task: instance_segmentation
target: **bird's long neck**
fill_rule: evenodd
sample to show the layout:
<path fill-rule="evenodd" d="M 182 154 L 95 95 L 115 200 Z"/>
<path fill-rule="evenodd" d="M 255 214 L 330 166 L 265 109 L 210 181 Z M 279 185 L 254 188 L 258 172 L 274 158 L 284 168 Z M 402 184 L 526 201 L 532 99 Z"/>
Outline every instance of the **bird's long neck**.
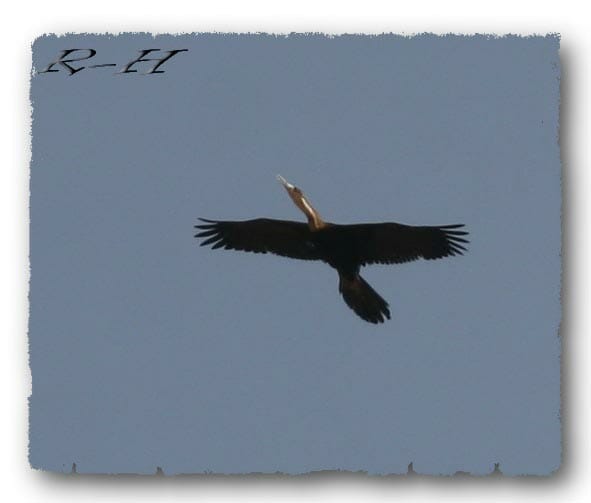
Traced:
<path fill-rule="evenodd" d="M 317 212 L 306 198 L 305 196 L 301 195 L 296 202 L 296 205 L 301 209 L 308 219 L 308 223 L 310 230 L 314 231 L 322 228 L 326 226 L 326 224 L 321 218 L 318 212 Z"/>

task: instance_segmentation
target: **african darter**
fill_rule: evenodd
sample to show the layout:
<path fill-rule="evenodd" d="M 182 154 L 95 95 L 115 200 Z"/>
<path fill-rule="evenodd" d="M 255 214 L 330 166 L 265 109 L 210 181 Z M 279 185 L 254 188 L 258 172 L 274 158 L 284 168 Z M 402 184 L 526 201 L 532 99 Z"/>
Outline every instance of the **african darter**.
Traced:
<path fill-rule="evenodd" d="M 339 277 L 339 290 L 348 306 L 363 319 L 372 323 L 382 323 L 385 317 L 391 319 L 388 304 L 359 274 L 361 266 L 372 264 L 404 263 L 422 258 L 428 260 L 463 254 L 467 241 L 463 236 L 469 234 L 461 229 L 463 224 L 439 226 L 411 226 L 392 222 L 344 225 L 324 222 L 300 189 L 289 183 L 283 177 L 277 176 L 297 207 L 306 215 L 308 223 L 262 218 L 244 221 L 219 221 L 198 219 L 205 223 L 194 226 L 200 230 L 195 237 L 204 238 L 200 245 L 212 245 L 213 249 L 220 248 L 258 253 L 270 253 L 295 259 L 312 260 L 321 260 L 337 270 Z"/>

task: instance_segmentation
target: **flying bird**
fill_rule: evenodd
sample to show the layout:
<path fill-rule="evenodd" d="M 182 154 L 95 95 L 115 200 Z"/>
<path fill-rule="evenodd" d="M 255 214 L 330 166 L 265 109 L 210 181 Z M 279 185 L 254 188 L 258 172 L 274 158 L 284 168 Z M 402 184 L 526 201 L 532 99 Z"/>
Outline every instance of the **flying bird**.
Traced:
<path fill-rule="evenodd" d="M 388 303 L 359 275 L 360 267 L 372 264 L 384 264 L 403 263 L 420 259 L 430 260 L 464 254 L 468 240 L 464 238 L 468 233 L 462 229 L 464 224 L 437 226 L 412 226 L 391 222 L 344 225 L 325 222 L 301 190 L 278 175 L 277 177 L 295 204 L 307 216 L 307 223 L 264 218 L 242 221 L 219 221 L 200 218 L 201 224 L 194 226 L 199 230 L 195 237 L 203 239 L 200 246 L 209 245 L 214 249 L 219 248 L 257 253 L 270 253 L 294 259 L 323 261 L 337 270 L 339 278 L 339 290 L 348 306 L 362 319 L 371 323 L 382 323 L 391 316 Z"/>

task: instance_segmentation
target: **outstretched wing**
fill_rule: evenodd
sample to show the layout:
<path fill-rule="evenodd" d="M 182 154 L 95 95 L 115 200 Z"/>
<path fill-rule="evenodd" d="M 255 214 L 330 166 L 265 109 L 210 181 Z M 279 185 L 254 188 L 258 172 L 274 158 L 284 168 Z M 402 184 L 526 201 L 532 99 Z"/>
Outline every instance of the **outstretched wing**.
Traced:
<path fill-rule="evenodd" d="M 204 223 L 194 226 L 201 231 L 194 236 L 205 239 L 199 244 L 203 245 L 212 245 L 213 249 L 220 248 L 258 253 L 270 253 L 291 258 L 307 260 L 315 260 L 319 259 L 316 249 L 310 239 L 310 231 L 307 224 L 298 222 L 269 219 L 257 219 L 245 221 L 216 221 L 199 218 Z"/>
<path fill-rule="evenodd" d="M 411 226 L 395 223 L 380 223 L 378 224 L 360 224 L 344 226 L 349 239 L 355 243 L 356 257 L 361 265 L 380 263 L 384 264 L 409 262 L 420 258 L 431 260 L 456 255 L 462 255 L 466 249 L 464 245 L 469 242 L 465 237 L 468 233 L 461 229 L 465 226 L 461 224 L 440 226 Z"/>

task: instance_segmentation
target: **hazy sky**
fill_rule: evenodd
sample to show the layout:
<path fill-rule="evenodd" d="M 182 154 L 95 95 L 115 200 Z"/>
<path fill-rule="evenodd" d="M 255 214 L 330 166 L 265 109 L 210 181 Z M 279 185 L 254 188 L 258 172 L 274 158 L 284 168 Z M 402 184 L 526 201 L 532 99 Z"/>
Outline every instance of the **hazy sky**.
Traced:
<path fill-rule="evenodd" d="M 117 63 L 117 67 L 87 68 L 69 77 L 64 70 L 32 76 L 33 129 L 31 175 L 31 278 L 30 355 L 33 379 L 30 421 L 30 459 L 33 467 L 56 471 L 92 472 L 177 473 L 301 472 L 341 469 L 383 474 L 405 472 L 410 461 L 419 474 L 489 473 L 497 462 L 505 474 L 548 474 L 560 465 L 560 166 L 558 141 L 559 63 L 557 38 L 293 36 L 47 36 L 34 43 L 33 63 L 40 72 L 65 49 L 93 48 L 95 57 L 72 65 Z M 376 327 L 356 317 L 339 296 L 337 274 L 324 264 L 198 247 L 193 230 L 197 217 L 234 220 L 261 217 L 304 220 L 274 177 L 278 172 L 303 189 L 325 220 L 341 223 L 392 221 L 420 225 L 465 223 L 472 236 L 466 257 L 363 269 L 364 278 L 389 302 L 393 319 Z M 114 74 L 146 49 L 190 49 L 165 62 L 160 75 Z M 133 67 L 145 72 L 153 63 L 139 63 Z"/>

